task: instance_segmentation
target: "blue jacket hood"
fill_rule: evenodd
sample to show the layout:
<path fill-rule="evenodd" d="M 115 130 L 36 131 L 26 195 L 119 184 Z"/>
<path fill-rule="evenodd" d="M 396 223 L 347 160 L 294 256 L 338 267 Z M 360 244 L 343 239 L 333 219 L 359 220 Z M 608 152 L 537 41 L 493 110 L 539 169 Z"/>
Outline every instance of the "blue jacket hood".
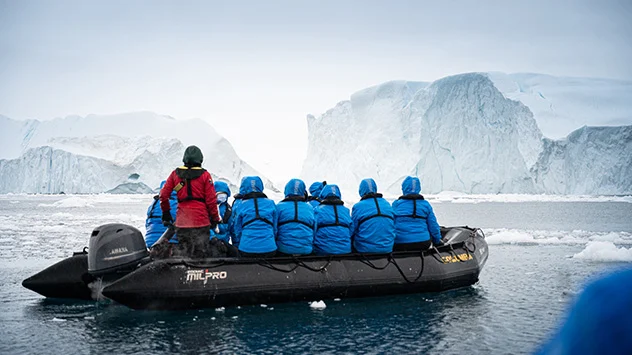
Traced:
<path fill-rule="evenodd" d="M 228 184 L 222 181 L 216 181 L 215 180 L 214 185 L 216 192 L 216 193 L 225 192 L 229 198 L 231 196 L 231 192 L 229 187 Z"/>
<path fill-rule="evenodd" d="M 256 176 L 248 176 L 243 178 L 240 186 L 239 193 L 243 195 L 253 192 L 263 192 L 264 189 L 264 185 L 260 177 Z"/>
<path fill-rule="evenodd" d="M 334 184 L 329 184 L 324 186 L 320 194 L 320 198 L 325 198 L 333 196 L 340 198 L 341 198 L 341 194 L 340 190 L 338 186 Z"/>
<path fill-rule="evenodd" d="M 415 194 L 419 194 L 421 191 L 421 184 L 419 178 L 410 176 L 407 176 L 402 183 L 402 192 L 404 195 Z"/>
<path fill-rule="evenodd" d="M 369 193 L 377 193 L 377 186 L 373 178 L 368 178 L 362 180 L 359 187 L 359 191 L 360 197 L 362 197 Z"/>
<path fill-rule="evenodd" d="M 324 186 L 326 186 L 326 183 L 320 182 L 315 182 L 310 185 L 309 190 L 311 196 L 315 196 L 316 197 L 320 196 Z"/>
<path fill-rule="evenodd" d="M 285 186 L 284 192 L 285 196 L 285 197 L 294 196 L 305 196 L 306 190 L 305 184 L 302 180 L 294 178 L 289 181 Z"/>

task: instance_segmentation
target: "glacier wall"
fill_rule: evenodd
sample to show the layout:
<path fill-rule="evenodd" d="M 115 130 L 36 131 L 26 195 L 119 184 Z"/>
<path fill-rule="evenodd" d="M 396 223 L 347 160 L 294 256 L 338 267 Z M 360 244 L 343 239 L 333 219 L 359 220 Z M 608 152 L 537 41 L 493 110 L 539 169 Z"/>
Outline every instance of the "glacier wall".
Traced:
<path fill-rule="evenodd" d="M 205 122 L 198 119 L 182 121 L 148 112 L 138 112 L 118 115 L 91 115 L 84 117 L 73 116 L 46 121 L 17 121 L 0 116 L 0 138 L 6 139 L 0 142 L 0 166 L 0 193 L 92 193 L 105 192 L 125 183 L 131 174 L 139 174 L 139 181 L 153 188 L 158 187 L 174 168 L 182 164 L 181 160 L 185 147 L 192 144 L 198 145 L 204 153 L 204 167 L 210 171 L 214 178 L 228 182 L 234 190 L 243 176 L 260 174 L 238 156 L 230 143 Z M 268 188 L 276 190 L 270 181 L 263 178 Z"/>
<path fill-rule="evenodd" d="M 537 184 L 543 192 L 559 194 L 604 194 L 608 195 L 623 194 L 627 195 L 632 194 L 632 126 L 620 127 L 582 127 L 561 140 L 544 139 L 544 149 L 532 171 Z"/>
<path fill-rule="evenodd" d="M 360 179 L 374 176 L 383 191 L 399 195 L 401 180 L 407 175 L 418 175 L 422 180 L 425 192 L 457 191 L 469 193 L 535 193 L 580 194 L 620 194 L 631 193 L 629 186 L 630 176 L 620 172 L 630 170 L 632 152 L 629 145 L 629 128 L 615 127 L 607 129 L 587 129 L 586 133 L 600 130 L 601 134 L 573 133 L 565 141 L 555 141 L 544 138 L 532 111 L 521 102 L 509 98 L 497 88 L 498 75 L 493 80 L 486 73 L 470 73 L 443 78 L 432 83 L 390 82 L 358 92 L 319 117 L 308 116 L 309 143 L 307 157 L 303 165 L 302 176 L 309 181 L 326 179 L 337 183 L 347 190 L 356 192 Z M 605 168 L 605 164 L 594 164 L 589 161 L 602 159 L 616 168 Z M 590 146 L 590 154 L 581 153 Z M 575 169 L 581 169 L 581 173 L 574 173 Z"/>
<path fill-rule="evenodd" d="M 0 193 L 18 192 L 37 193 L 96 193 L 105 191 L 115 186 L 127 179 L 129 170 L 108 161 L 97 158 L 77 155 L 50 147 L 38 147 L 29 149 L 26 153 L 16 159 L 6 160 L 0 160 Z"/>

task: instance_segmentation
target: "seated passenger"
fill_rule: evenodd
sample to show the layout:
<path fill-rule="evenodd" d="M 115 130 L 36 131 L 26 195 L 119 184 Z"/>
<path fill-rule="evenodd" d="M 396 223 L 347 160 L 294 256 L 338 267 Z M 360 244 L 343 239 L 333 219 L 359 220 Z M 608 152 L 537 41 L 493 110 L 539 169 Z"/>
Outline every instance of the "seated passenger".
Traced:
<path fill-rule="evenodd" d="M 242 202 L 242 195 L 238 190 L 238 193 L 234 195 L 233 200 L 231 207 L 232 211 L 232 217 L 229 222 L 229 233 L 231 237 L 231 244 L 238 248 L 239 244 L 239 240 L 235 232 L 235 223 L 238 211 L 239 204 Z M 242 185 L 245 178 L 246 177 L 242 177 L 240 184 L 241 187 L 241 183 Z"/>
<path fill-rule="evenodd" d="M 162 218 L 162 211 L 160 205 L 159 195 L 155 195 L 153 203 L 149 207 L 147 211 L 147 217 L 145 225 L 146 229 L 145 241 L 148 249 L 162 236 L 162 235 L 167 229 L 167 227 L 163 225 Z M 177 205 L 177 196 L 174 190 L 169 197 L 170 209 L 172 217 L 175 221 Z M 177 243 L 177 237 L 175 236 L 171 238 L 170 243 Z M 162 181 L 160 185 L 160 190 L 165 185 L 166 181 Z"/>
<path fill-rule="evenodd" d="M 238 194 L 234 195 L 234 199 L 231 206 L 232 210 L 232 217 L 229 222 L 229 232 L 231 239 L 231 244 L 238 248 L 239 244 L 239 240 L 237 235 L 235 232 L 235 221 L 238 214 L 238 208 L 242 200 L 242 196 L 239 192 Z"/>
<path fill-rule="evenodd" d="M 361 200 L 352 207 L 353 232 L 352 237 L 354 250 L 360 253 L 388 253 L 392 252 L 395 237 L 394 216 L 393 210 L 389 202 L 382 198 L 382 194 L 377 193 L 377 185 L 373 179 L 369 178 L 361 181 L 359 189 Z"/>
<path fill-rule="evenodd" d="M 211 251 L 217 251 L 217 256 L 222 256 L 235 257 L 239 256 L 236 246 L 230 244 L 232 228 L 232 207 L 227 201 L 231 194 L 228 184 L 222 181 L 216 181 L 214 184 L 216 191 L 216 196 L 221 220 L 217 227 L 218 232 L 210 231 L 223 245 L 213 245 L 214 241 L 211 238 Z"/>
<path fill-rule="evenodd" d="M 402 183 L 402 191 L 403 195 L 397 200 L 393 202 L 393 208 L 395 215 L 395 231 L 396 236 L 394 250 L 398 251 L 413 250 L 424 250 L 429 248 L 433 244 L 438 245 L 442 244 L 441 239 L 440 228 L 431 206 L 420 193 L 421 189 L 420 180 L 416 177 L 407 176 Z"/>
<path fill-rule="evenodd" d="M 304 181 L 298 179 L 292 179 L 285 185 L 285 199 L 279 202 L 276 206 L 278 218 L 277 227 L 277 239 L 278 257 L 282 254 L 293 255 L 306 255 L 311 254 L 313 241 L 315 219 L 314 218 L 314 209 L 305 200 L 306 193 Z"/>
<path fill-rule="evenodd" d="M 218 239 L 226 242 L 230 242 L 230 235 L 229 226 L 232 214 L 232 207 L 227 201 L 231 194 L 228 184 L 222 181 L 215 181 L 214 186 L 215 186 L 217 202 L 220 216 L 222 219 L 218 225 L 219 233 L 215 233 L 215 235 Z"/>
<path fill-rule="evenodd" d="M 326 185 L 323 189 L 320 195 L 320 204 L 314 208 L 314 214 L 316 222 L 316 226 L 314 234 L 314 239 L 313 250 L 316 255 L 323 255 L 346 254 L 351 252 L 351 243 L 352 221 L 350 215 L 349 209 L 344 206 L 341 197 L 340 191 L 337 185 Z"/>
<path fill-rule="evenodd" d="M 308 201 L 311 206 L 314 207 L 318 206 L 320 203 L 320 199 L 319 197 L 322 190 L 325 185 L 327 184 L 326 181 L 322 181 L 324 182 L 315 182 L 311 184 L 309 188 L 310 196 L 308 196 Z"/>
<path fill-rule="evenodd" d="M 243 179 L 240 188 L 240 193 L 242 197 L 236 217 L 234 229 L 236 235 L 239 241 L 239 251 L 241 256 L 246 257 L 270 257 L 275 255 L 277 249 L 275 239 L 276 232 L 277 214 L 274 202 L 268 198 L 263 192 L 264 186 L 262 180 L 257 176 L 250 176 Z"/>

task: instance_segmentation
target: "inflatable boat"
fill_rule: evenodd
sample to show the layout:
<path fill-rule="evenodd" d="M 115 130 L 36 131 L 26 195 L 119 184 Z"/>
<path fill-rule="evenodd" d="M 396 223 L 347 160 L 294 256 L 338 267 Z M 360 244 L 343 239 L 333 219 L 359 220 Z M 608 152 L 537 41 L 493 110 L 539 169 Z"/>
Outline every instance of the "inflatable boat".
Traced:
<path fill-rule="evenodd" d="M 107 298 L 134 309 L 185 309 L 317 300 L 443 291 L 475 284 L 488 256 L 488 248 L 482 230 L 468 227 L 441 228 L 444 245 L 424 251 L 395 252 L 387 254 L 350 254 L 331 256 L 307 256 L 258 259 L 222 258 L 200 259 L 172 258 L 160 260 L 150 258 L 140 231 L 133 227 L 121 224 L 108 224 L 95 229 L 90 239 L 89 247 L 23 281 L 23 286 L 47 297 L 82 299 L 86 300 Z"/>

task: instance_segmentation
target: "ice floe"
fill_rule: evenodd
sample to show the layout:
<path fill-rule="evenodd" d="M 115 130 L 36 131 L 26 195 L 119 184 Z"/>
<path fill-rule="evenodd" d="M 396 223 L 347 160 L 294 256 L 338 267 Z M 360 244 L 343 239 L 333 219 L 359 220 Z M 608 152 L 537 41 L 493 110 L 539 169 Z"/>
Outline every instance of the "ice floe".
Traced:
<path fill-rule="evenodd" d="M 586 248 L 572 257 L 576 259 L 582 259 L 594 261 L 617 262 L 632 262 L 632 248 L 618 247 L 612 242 L 608 241 L 591 241 L 584 247 Z"/>
<path fill-rule="evenodd" d="M 313 309 L 324 309 L 327 307 L 324 301 L 320 300 L 322 301 L 314 301 L 309 303 L 310 307 Z"/>

